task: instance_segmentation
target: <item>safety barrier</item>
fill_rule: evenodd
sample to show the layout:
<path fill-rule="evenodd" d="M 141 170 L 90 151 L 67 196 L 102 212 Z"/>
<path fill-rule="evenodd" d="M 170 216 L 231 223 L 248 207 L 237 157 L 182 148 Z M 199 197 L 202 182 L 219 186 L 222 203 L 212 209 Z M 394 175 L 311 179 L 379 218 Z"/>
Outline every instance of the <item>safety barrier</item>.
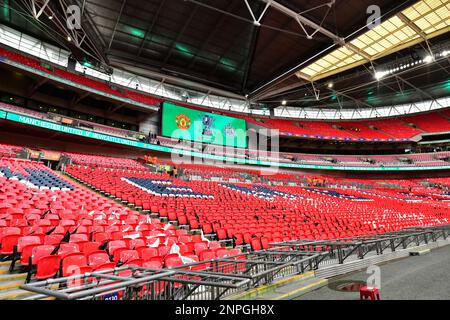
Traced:
<path fill-rule="evenodd" d="M 31 299 L 50 297 L 67 300 L 117 300 L 121 299 L 132 300 L 219 300 L 227 296 L 233 295 L 249 289 L 268 284 L 280 279 L 318 269 L 325 266 L 341 264 L 370 256 L 379 255 L 397 250 L 447 239 L 450 228 L 446 226 L 433 228 L 412 228 L 399 232 L 351 238 L 340 239 L 335 241 L 310 241 L 300 240 L 273 244 L 273 249 L 252 252 L 188 264 L 169 269 L 152 269 L 132 266 L 128 266 L 26 284 L 20 288 L 36 293 Z"/>

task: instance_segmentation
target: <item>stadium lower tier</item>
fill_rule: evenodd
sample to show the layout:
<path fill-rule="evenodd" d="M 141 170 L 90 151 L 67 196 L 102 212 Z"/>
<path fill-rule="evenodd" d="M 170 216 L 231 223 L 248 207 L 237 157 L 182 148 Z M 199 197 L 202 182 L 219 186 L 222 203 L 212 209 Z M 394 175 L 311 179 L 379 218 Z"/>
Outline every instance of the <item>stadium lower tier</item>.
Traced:
<path fill-rule="evenodd" d="M 437 189 L 429 188 L 428 192 L 433 195 L 425 196 L 403 188 L 395 189 L 372 189 L 364 190 L 334 189 L 313 187 L 273 186 L 258 184 L 223 183 L 208 181 L 186 181 L 159 174 L 141 171 L 97 168 L 86 166 L 71 165 L 66 170 L 72 176 L 104 192 L 145 211 L 155 213 L 193 229 L 201 228 L 205 234 L 211 234 L 218 240 L 231 241 L 235 245 L 250 245 L 256 250 L 269 247 L 269 243 L 299 239 L 333 239 L 396 231 L 415 226 L 428 226 L 445 225 L 450 221 L 449 204 L 450 196 Z"/>
<path fill-rule="evenodd" d="M 10 271 L 28 271 L 28 280 L 41 280 L 59 275 L 66 276 L 76 273 L 107 269 L 122 265 L 142 266 L 152 268 L 167 268 L 184 264 L 241 253 L 239 249 L 230 249 L 222 248 L 219 242 L 209 240 L 199 235 L 190 235 L 187 230 L 177 229 L 171 224 L 164 224 L 158 219 L 152 219 L 74 183 L 47 168 L 42 163 L 23 160 L 0 159 L 0 260 L 11 260 Z"/>

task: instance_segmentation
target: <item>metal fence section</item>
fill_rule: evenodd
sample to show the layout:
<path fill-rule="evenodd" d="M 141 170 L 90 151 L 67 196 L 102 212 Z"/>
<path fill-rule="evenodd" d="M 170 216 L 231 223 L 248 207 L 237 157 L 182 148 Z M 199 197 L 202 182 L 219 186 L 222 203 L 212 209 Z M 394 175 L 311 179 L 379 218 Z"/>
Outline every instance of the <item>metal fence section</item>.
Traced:
<path fill-rule="evenodd" d="M 299 240 L 272 244 L 273 248 L 266 250 L 256 251 L 210 260 L 187 264 L 170 269 L 152 269 L 129 266 L 36 282 L 25 284 L 20 288 L 37 293 L 29 299 L 40 299 L 46 297 L 68 300 L 117 300 L 121 299 L 130 300 L 217 300 L 263 285 L 269 284 L 280 279 L 329 266 L 342 264 L 364 258 L 435 242 L 441 239 L 447 239 L 450 227 L 446 226 L 437 228 L 412 228 L 399 232 L 333 240 Z"/>

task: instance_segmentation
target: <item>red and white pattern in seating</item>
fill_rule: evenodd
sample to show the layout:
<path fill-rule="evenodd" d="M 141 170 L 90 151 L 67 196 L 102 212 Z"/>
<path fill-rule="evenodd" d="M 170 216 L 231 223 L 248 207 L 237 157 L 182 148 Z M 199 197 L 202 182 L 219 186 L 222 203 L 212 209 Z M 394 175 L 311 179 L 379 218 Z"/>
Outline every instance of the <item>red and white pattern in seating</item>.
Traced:
<path fill-rule="evenodd" d="M 208 251 L 208 258 L 220 249 L 221 255 L 227 254 L 228 250 L 220 247 L 219 243 L 209 241 L 202 237 L 188 234 L 186 230 L 176 230 L 173 225 L 163 223 L 101 196 L 78 185 L 72 190 L 40 190 L 32 189 L 16 179 L 10 179 L 0 175 L 0 257 L 12 255 L 14 246 L 19 249 L 21 267 L 27 267 L 29 254 L 33 265 L 37 266 L 36 279 L 51 278 L 59 268 L 60 264 L 77 254 L 80 262 L 77 266 L 85 270 L 96 270 L 114 267 L 120 262 L 127 264 L 141 266 L 149 260 L 161 267 L 169 267 L 200 260 Z M 28 168 L 51 171 L 41 163 L 2 159 L 1 166 L 15 172 L 26 174 Z M 50 254 L 61 241 L 68 231 L 72 234 L 68 243 L 61 244 L 60 249 Z M 54 262 L 49 274 L 49 259 Z M 63 275 L 70 275 L 67 270 L 63 269 Z M 100 248 L 103 242 L 106 248 Z M 103 259 L 100 263 L 98 257 Z"/>
<path fill-rule="evenodd" d="M 144 209 L 178 221 L 182 225 L 190 225 L 191 229 L 201 227 L 206 234 L 216 233 L 220 240 L 234 237 L 237 244 L 252 244 L 258 240 L 276 241 L 296 239 L 330 239 L 394 231 L 413 226 L 430 226 L 448 224 L 450 220 L 449 202 L 427 199 L 410 202 L 407 195 L 398 194 L 398 189 L 392 198 L 384 198 L 386 190 L 378 196 L 377 189 L 372 189 L 370 195 L 354 190 L 326 189 L 324 193 L 312 192 L 302 187 L 280 186 L 270 186 L 271 189 L 299 196 L 294 200 L 280 196 L 269 200 L 222 187 L 220 183 L 207 181 L 186 181 L 149 173 L 72 166 L 67 169 L 70 174 L 106 192 Z M 170 180 L 174 186 L 190 188 L 193 192 L 214 196 L 210 198 L 184 197 L 176 194 L 169 197 L 154 195 L 130 184 L 123 178 L 159 179 Z M 325 193 L 336 193 L 339 195 L 329 195 Z"/>

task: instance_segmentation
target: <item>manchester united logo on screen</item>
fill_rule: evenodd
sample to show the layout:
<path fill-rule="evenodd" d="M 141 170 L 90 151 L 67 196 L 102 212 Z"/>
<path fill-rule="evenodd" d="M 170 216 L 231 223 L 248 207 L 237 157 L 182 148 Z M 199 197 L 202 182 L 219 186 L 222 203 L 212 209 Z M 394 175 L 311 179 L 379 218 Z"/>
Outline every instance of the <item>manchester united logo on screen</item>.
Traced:
<path fill-rule="evenodd" d="M 187 115 L 183 114 L 179 114 L 176 118 L 176 124 L 178 127 L 179 128 L 183 130 L 186 130 L 190 128 L 191 122 L 190 118 Z"/>

